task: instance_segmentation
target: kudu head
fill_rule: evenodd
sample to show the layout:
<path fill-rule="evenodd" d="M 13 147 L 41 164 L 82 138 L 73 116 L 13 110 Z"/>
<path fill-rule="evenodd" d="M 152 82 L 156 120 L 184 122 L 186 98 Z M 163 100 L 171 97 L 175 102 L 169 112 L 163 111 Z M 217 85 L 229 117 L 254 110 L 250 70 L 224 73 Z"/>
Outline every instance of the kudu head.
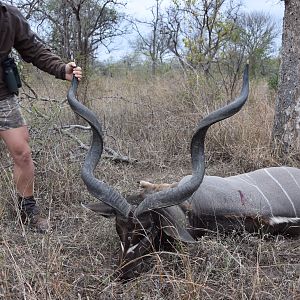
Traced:
<path fill-rule="evenodd" d="M 190 197 L 200 186 L 204 176 L 205 167 L 204 148 L 204 143 L 206 132 L 211 125 L 222 120 L 230 117 L 239 111 L 246 101 L 249 93 L 248 64 L 244 72 L 242 90 L 240 96 L 227 105 L 211 113 L 200 121 L 192 137 L 190 150 L 191 152 L 192 176 L 182 184 L 150 186 L 152 184 L 142 182 L 143 192 L 138 195 L 125 198 L 109 185 L 95 178 L 93 174 L 103 151 L 103 141 L 102 126 L 95 114 L 78 101 L 75 96 L 78 82 L 74 78 L 68 94 L 68 100 L 73 111 L 90 123 L 93 133 L 92 142 L 81 171 L 81 176 L 89 192 L 95 197 L 102 201 L 82 206 L 108 218 L 114 217 L 116 221 L 116 229 L 121 241 L 120 258 L 120 278 L 127 279 L 133 277 L 140 272 L 142 257 L 156 250 L 162 238 L 167 236 L 169 240 L 175 239 L 187 242 L 193 242 L 193 239 L 184 226 L 176 217 L 176 207 Z M 135 198 L 140 198 L 140 203 L 136 206 L 129 202 Z"/>

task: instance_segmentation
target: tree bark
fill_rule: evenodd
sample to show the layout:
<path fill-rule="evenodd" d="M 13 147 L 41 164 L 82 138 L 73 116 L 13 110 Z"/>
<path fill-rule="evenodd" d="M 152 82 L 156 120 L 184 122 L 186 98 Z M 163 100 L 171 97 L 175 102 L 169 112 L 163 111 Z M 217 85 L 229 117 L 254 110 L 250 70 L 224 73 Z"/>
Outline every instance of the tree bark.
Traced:
<path fill-rule="evenodd" d="M 273 140 L 276 152 L 283 155 L 289 154 L 300 148 L 300 0 L 285 0 L 285 6 L 283 30 L 282 51 L 281 63 L 279 75 L 279 84 L 278 93 L 276 101 L 274 125 L 273 126 Z"/>

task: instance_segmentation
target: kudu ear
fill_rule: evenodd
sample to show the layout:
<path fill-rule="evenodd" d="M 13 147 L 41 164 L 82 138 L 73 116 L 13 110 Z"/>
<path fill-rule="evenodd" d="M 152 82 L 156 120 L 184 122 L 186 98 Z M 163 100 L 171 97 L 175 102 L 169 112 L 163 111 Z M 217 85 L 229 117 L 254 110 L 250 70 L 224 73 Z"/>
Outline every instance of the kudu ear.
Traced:
<path fill-rule="evenodd" d="M 85 204 L 81 204 L 83 208 L 87 209 L 99 214 L 104 217 L 109 218 L 115 217 L 116 216 L 116 212 L 115 209 L 108 205 L 102 202 L 91 202 L 93 203 Z"/>
<path fill-rule="evenodd" d="M 162 210 L 160 210 L 159 209 L 161 226 L 164 233 L 176 240 L 178 240 L 187 243 L 194 243 L 196 242 L 192 236 L 190 234 L 185 228 L 184 224 L 180 224 L 185 222 L 185 216 L 183 213 L 179 218 L 179 214 L 174 214 L 173 209 L 177 210 L 176 209 L 176 207 L 169 207 Z"/>
<path fill-rule="evenodd" d="M 166 222 L 166 224 L 162 224 L 163 226 L 163 230 L 165 233 L 166 234 L 176 240 L 187 243 L 194 243 L 196 242 L 193 238 L 188 232 L 188 231 L 174 222 L 171 222 L 174 224 L 170 224 L 170 222 Z"/>

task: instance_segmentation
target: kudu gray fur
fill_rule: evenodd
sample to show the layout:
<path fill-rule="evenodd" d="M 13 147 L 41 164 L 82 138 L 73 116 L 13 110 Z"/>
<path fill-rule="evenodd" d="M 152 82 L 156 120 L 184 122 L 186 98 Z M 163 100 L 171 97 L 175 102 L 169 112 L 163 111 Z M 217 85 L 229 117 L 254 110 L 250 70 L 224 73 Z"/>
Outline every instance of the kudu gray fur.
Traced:
<path fill-rule="evenodd" d="M 204 176 L 204 143 L 206 132 L 211 125 L 222 120 L 230 117 L 239 111 L 248 98 L 249 89 L 248 66 L 245 67 L 242 90 L 240 96 L 227 105 L 213 112 L 200 121 L 191 141 L 192 175 L 184 177 L 178 184 L 168 185 L 155 185 L 145 182 L 140 182 L 145 191 L 139 195 L 125 198 L 104 182 L 95 178 L 93 173 L 101 156 L 103 148 L 103 141 L 101 125 L 96 115 L 76 100 L 77 81 L 74 79 L 68 94 L 68 100 L 73 110 L 90 124 L 93 132 L 93 139 L 82 170 L 82 178 L 90 193 L 101 201 L 82 206 L 96 212 L 105 217 L 116 217 L 116 229 L 121 241 L 120 262 L 121 278 L 130 278 L 139 273 L 141 265 L 139 259 L 144 255 L 157 250 L 167 241 L 180 240 L 184 242 L 195 242 L 196 238 L 202 235 L 208 230 L 226 231 L 233 229 L 245 229 L 251 232 L 259 229 L 271 233 L 277 233 L 300 234 L 300 169 L 288 167 L 278 167 L 261 169 L 253 172 L 225 178 L 210 176 Z M 127 199 L 139 197 L 142 201 L 137 206 L 130 204 Z"/>

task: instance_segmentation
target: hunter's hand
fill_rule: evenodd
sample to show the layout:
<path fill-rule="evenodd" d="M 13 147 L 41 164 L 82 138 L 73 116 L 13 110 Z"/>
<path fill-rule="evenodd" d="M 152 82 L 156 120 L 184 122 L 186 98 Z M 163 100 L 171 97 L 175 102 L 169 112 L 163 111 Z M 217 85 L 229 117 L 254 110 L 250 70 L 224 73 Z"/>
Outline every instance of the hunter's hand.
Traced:
<path fill-rule="evenodd" d="M 79 80 L 81 80 L 82 76 L 82 69 L 80 67 L 76 66 L 76 63 L 74 62 L 68 62 L 70 63 L 66 64 L 66 72 L 65 79 L 71 81 L 73 77 L 73 75 Z"/>

